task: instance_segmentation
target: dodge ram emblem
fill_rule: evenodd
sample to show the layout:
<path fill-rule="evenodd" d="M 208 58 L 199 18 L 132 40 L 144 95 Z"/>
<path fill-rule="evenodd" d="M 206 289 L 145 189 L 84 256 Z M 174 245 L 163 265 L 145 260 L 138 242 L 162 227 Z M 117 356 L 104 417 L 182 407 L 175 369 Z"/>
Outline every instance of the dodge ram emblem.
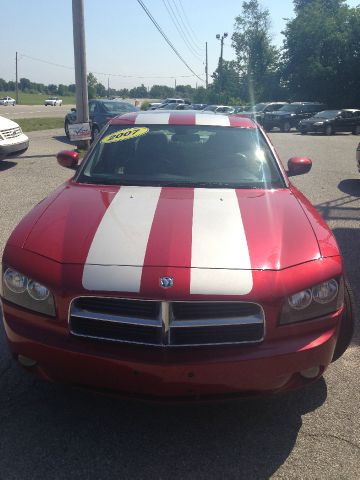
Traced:
<path fill-rule="evenodd" d="M 166 288 L 168 288 L 173 287 L 174 283 L 174 281 L 173 277 L 160 277 L 160 283 L 161 287 Z"/>

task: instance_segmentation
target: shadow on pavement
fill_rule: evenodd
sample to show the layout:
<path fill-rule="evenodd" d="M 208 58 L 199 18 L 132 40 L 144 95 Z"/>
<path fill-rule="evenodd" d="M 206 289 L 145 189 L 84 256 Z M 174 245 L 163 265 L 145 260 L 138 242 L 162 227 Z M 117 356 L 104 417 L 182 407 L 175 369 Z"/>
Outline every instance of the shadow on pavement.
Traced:
<path fill-rule="evenodd" d="M 75 142 L 71 142 L 66 136 L 67 135 L 63 135 L 61 136 L 57 135 L 52 137 L 53 139 L 57 140 L 62 143 L 65 143 L 72 146 L 72 147 L 76 147 L 76 146 Z"/>
<path fill-rule="evenodd" d="M 339 190 L 349 195 L 356 197 L 360 197 L 360 179 L 345 179 L 340 182 L 338 186 Z"/>
<path fill-rule="evenodd" d="M 2 478 L 41 479 L 100 479 L 105 478 L 138 479 L 147 478 L 151 479 L 170 478 L 174 480 L 187 478 L 206 479 L 220 478 L 229 479 L 267 479 L 283 464 L 294 448 L 299 431 L 302 425 L 302 415 L 317 409 L 326 401 L 327 389 L 324 379 L 300 391 L 277 397 L 209 404 L 164 405 L 125 401 L 41 381 L 17 367 L 6 352 L 0 359 L 1 368 L 0 375 L 0 438 L 1 450 L 0 465 Z M 5 339 L 0 329 L 0 341 Z"/>
<path fill-rule="evenodd" d="M 5 160 L 0 160 L 0 172 L 3 171 L 4 171 L 16 166 L 18 164 L 15 162 L 11 161 L 4 159 Z"/>

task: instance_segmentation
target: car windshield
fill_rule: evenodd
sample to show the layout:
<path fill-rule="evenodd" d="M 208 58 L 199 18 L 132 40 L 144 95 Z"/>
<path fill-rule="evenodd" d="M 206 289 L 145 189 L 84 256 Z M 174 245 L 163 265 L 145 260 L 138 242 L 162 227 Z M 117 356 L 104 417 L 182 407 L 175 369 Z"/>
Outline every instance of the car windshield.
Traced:
<path fill-rule="evenodd" d="M 295 113 L 299 111 L 301 106 L 300 105 L 288 104 L 286 105 L 285 105 L 278 110 L 279 111 L 291 112 L 295 112 Z"/>
<path fill-rule="evenodd" d="M 102 102 L 103 107 L 106 112 L 109 113 L 119 113 L 132 112 L 138 110 L 133 106 L 125 102 L 107 101 L 109 102 Z"/>
<path fill-rule="evenodd" d="M 203 109 L 205 110 L 203 111 L 215 111 L 218 107 L 218 105 L 209 105 Z"/>
<path fill-rule="evenodd" d="M 97 143 L 78 173 L 76 180 L 81 183 L 121 185 L 137 185 L 232 188 L 281 188 L 285 186 L 284 179 L 266 141 L 260 132 L 256 129 L 210 126 L 160 125 L 137 126 L 131 125 L 110 125 Z"/>
<path fill-rule="evenodd" d="M 326 111 L 322 111 L 315 114 L 314 117 L 319 118 L 323 118 L 330 119 L 335 117 L 342 112 L 338 110 L 324 110 Z"/>

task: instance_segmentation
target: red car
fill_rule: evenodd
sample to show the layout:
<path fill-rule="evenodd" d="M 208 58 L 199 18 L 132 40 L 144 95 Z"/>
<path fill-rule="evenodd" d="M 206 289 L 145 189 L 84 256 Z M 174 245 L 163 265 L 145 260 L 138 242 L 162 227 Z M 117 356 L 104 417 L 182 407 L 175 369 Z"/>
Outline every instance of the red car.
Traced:
<path fill-rule="evenodd" d="M 330 363 L 341 355 L 350 343 L 353 325 L 353 309 L 348 285 L 344 280 L 342 261 L 334 236 L 312 205 L 290 182 L 268 137 L 251 119 L 192 111 L 176 112 L 129 113 L 111 120 L 80 165 L 77 153 L 64 150 L 58 156 L 58 162 L 65 167 L 76 168 L 75 176 L 39 204 L 21 221 L 6 244 L 2 261 L 2 299 L 4 324 L 11 351 L 20 364 L 50 380 L 142 397 L 189 398 L 274 393 L 305 385 L 321 376 Z M 310 171 L 311 161 L 304 157 L 292 157 L 288 163 L 288 176 Z"/>

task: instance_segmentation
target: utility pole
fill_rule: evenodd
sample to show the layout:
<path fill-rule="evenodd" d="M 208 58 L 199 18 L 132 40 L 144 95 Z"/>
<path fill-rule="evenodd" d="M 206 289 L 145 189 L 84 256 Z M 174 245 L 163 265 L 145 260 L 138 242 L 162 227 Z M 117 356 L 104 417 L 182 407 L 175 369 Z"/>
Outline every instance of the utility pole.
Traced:
<path fill-rule="evenodd" d="M 16 96 L 16 104 L 20 103 L 19 102 L 18 95 L 18 52 L 16 52 L 16 80 L 15 84 Z"/>
<path fill-rule="evenodd" d="M 110 100 L 110 91 L 109 80 L 109 76 L 108 78 L 108 97 Z"/>
<path fill-rule="evenodd" d="M 206 41 L 206 61 L 205 66 L 206 82 L 206 89 L 208 89 L 208 44 Z"/>
<path fill-rule="evenodd" d="M 75 71 L 76 95 L 76 105 L 77 123 L 89 123 L 88 94 L 87 80 L 86 61 L 85 39 L 84 18 L 84 7 L 83 0 L 72 0 L 73 28 L 74 49 Z M 90 144 L 90 140 L 82 140 L 79 146 L 88 151 Z"/>
<path fill-rule="evenodd" d="M 174 80 L 174 92 L 176 93 L 177 84 L 176 81 L 176 77 Z"/>
<path fill-rule="evenodd" d="M 224 33 L 221 37 L 220 34 L 216 34 L 216 38 L 221 41 L 221 51 L 219 61 L 219 87 L 220 93 L 219 91 L 219 96 L 221 99 L 222 90 L 223 84 L 222 86 L 223 78 L 223 46 L 224 40 L 228 35 L 228 33 Z"/>

